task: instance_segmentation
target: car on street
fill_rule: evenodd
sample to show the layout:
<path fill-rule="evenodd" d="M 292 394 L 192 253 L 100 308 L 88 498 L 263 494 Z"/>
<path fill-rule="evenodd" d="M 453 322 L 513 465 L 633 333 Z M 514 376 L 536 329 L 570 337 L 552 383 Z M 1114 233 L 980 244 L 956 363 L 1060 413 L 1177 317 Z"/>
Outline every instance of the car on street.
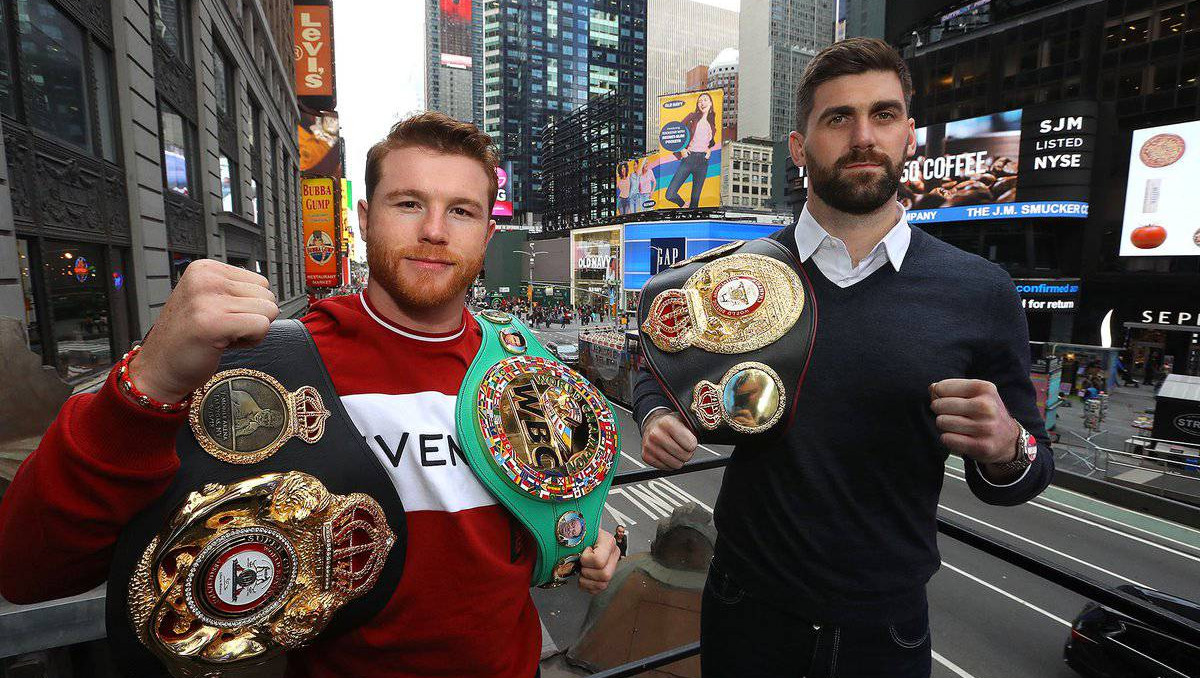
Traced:
<path fill-rule="evenodd" d="M 560 361 L 567 364 L 572 365 L 578 362 L 579 356 L 579 349 L 577 344 L 571 343 L 548 342 L 545 347 Z"/>
<path fill-rule="evenodd" d="M 1064 648 L 1064 660 L 1074 671 L 1088 678 L 1195 678 L 1200 675 L 1200 647 L 1161 629 L 1095 602 L 1089 602 L 1073 622 L 1069 638 Z M 1126 584 L 1117 588 L 1146 602 L 1200 624 L 1200 604 L 1152 589 Z"/>

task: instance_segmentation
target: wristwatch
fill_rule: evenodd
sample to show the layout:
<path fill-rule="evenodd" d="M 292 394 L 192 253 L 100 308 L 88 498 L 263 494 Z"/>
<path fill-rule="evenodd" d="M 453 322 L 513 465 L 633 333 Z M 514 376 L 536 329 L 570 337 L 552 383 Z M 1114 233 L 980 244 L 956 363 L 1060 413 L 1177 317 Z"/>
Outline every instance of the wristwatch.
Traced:
<path fill-rule="evenodd" d="M 992 465 L 995 470 L 1003 474 L 1022 472 L 1031 465 L 1036 458 L 1038 451 L 1036 438 L 1019 424 L 1019 435 L 1014 447 L 1014 459 L 1008 462 L 998 463 Z"/>

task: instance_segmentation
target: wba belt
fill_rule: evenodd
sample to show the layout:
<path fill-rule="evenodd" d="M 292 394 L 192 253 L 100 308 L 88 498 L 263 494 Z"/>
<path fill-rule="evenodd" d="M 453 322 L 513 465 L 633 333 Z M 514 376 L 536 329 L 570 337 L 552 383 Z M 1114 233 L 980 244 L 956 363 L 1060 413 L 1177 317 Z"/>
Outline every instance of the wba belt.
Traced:
<path fill-rule="evenodd" d="M 274 321 L 265 340 L 253 349 L 225 352 L 218 373 L 192 397 L 188 426 L 182 428 L 175 445 L 181 465 L 167 491 L 125 527 L 116 545 L 107 588 L 107 632 L 115 660 L 127 675 L 161 675 L 164 667 L 175 676 L 238 675 L 307 643 L 321 633 L 340 633 L 360 625 L 383 609 L 399 581 L 405 559 L 406 525 L 403 507 L 383 465 L 369 449 L 343 407 L 307 330 L 297 321 Z"/>
<path fill-rule="evenodd" d="M 817 308 L 808 277 L 793 255 L 780 242 L 765 238 L 729 243 L 677 263 L 652 277 L 644 287 L 638 311 L 639 330 L 650 340 L 641 342 L 646 365 L 701 442 L 733 444 L 776 436 L 788 426 L 816 334 Z"/>
<path fill-rule="evenodd" d="M 547 587 L 560 585 L 579 569 L 580 552 L 596 542 L 602 509 L 613 478 L 613 468 L 620 445 L 615 415 L 605 397 L 581 376 L 552 357 L 520 322 L 505 313 L 485 309 L 476 315 L 483 332 L 482 345 L 466 375 L 456 405 L 456 431 L 468 464 L 494 497 L 524 525 L 538 543 L 538 557 L 531 583 Z"/>

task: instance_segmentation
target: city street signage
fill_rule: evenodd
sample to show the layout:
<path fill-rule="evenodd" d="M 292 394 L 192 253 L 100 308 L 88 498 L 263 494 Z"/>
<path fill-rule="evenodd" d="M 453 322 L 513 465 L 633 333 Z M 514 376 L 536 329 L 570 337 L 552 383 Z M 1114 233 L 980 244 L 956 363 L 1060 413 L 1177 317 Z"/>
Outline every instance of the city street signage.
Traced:
<path fill-rule="evenodd" d="M 338 237 L 339 225 L 336 219 L 336 199 L 333 178 L 307 178 L 302 180 L 301 205 L 306 286 L 310 288 L 334 287 L 338 285 Z"/>
<path fill-rule="evenodd" d="M 1001 112 L 917 129 L 917 151 L 902 169 L 899 199 L 908 210 L 909 223 L 921 223 L 1042 217 L 1086 218 L 1088 214 L 1088 192 L 1091 176 L 1097 110 L 1095 102 L 1070 102 Z"/>
<path fill-rule="evenodd" d="M 295 79 L 296 92 L 302 103 L 308 104 L 311 108 L 332 110 L 334 105 L 313 105 L 313 102 L 305 101 L 305 97 L 320 97 L 332 99 L 335 95 L 334 82 L 333 51 L 332 8 L 329 4 L 308 4 L 296 3 L 293 8 Z"/>
<path fill-rule="evenodd" d="M 1080 292 L 1080 280 L 1076 278 L 1064 279 L 1014 279 L 1014 285 L 1022 300 L 1022 307 L 1029 312 L 1071 312 L 1077 309 Z"/>
<path fill-rule="evenodd" d="M 1200 256 L 1200 229 L 1195 216 L 1200 208 L 1200 194 L 1194 189 L 1200 173 L 1200 120 L 1135 130 L 1132 139 L 1122 232 L 1119 256 Z"/>

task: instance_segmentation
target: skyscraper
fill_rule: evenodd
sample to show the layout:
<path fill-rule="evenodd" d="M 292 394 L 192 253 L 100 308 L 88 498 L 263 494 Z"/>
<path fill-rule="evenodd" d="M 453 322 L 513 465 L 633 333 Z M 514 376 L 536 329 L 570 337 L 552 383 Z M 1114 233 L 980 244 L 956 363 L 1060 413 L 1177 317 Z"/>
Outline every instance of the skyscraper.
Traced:
<path fill-rule="evenodd" d="M 742 0 L 739 23 L 739 49 L 741 62 L 755 65 L 739 73 L 738 131 L 741 136 L 767 137 L 773 140 L 783 139 L 793 128 L 795 119 L 795 91 L 804 69 L 819 50 L 832 43 L 834 28 L 834 0 Z"/>
<path fill-rule="evenodd" d="M 481 70 L 482 44 L 482 22 L 481 13 L 483 0 L 426 0 L 426 63 L 425 96 L 427 109 L 442 112 L 456 119 L 480 124 L 482 116 L 482 75 Z"/>
<path fill-rule="evenodd" d="M 512 162 L 511 191 L 515 211 L 541 213 L 544 200 L 541 173 L 542 130 L 549 120 L 569 114 L 592 97 L 617 91 L 623 104 L 633 108 L 632 123 L 620 130 L 621 144 L 638 149 L 645 138 L 646 0 L 483 0 L 484 103 L 483 112 L 484 129 L 497 141 L 502 159 Z"/>
<path fill-rule="evenodd" d="M 648 95 L 646 101 L 646 150 L 657 148 L 658 122 L 658 96 L 687 90 L 686 79 L 688 71 L 697 65 L 710 63 L 724 48 L 738 46 L 738 12 L 724 9 L 694 0 L 652 0 L 648 6 L 646 84 Z"/>
<path fill-rule="evenodd" d="M 737 48 L 726 48 L 720 52 L 707 69 L 707 87 L 711 89 L 721 88 L 724 93 L 723 102 L 722 139 L 728 141 L 739 140 L 737 110 L 738 109 L 739 55 Z"/>

